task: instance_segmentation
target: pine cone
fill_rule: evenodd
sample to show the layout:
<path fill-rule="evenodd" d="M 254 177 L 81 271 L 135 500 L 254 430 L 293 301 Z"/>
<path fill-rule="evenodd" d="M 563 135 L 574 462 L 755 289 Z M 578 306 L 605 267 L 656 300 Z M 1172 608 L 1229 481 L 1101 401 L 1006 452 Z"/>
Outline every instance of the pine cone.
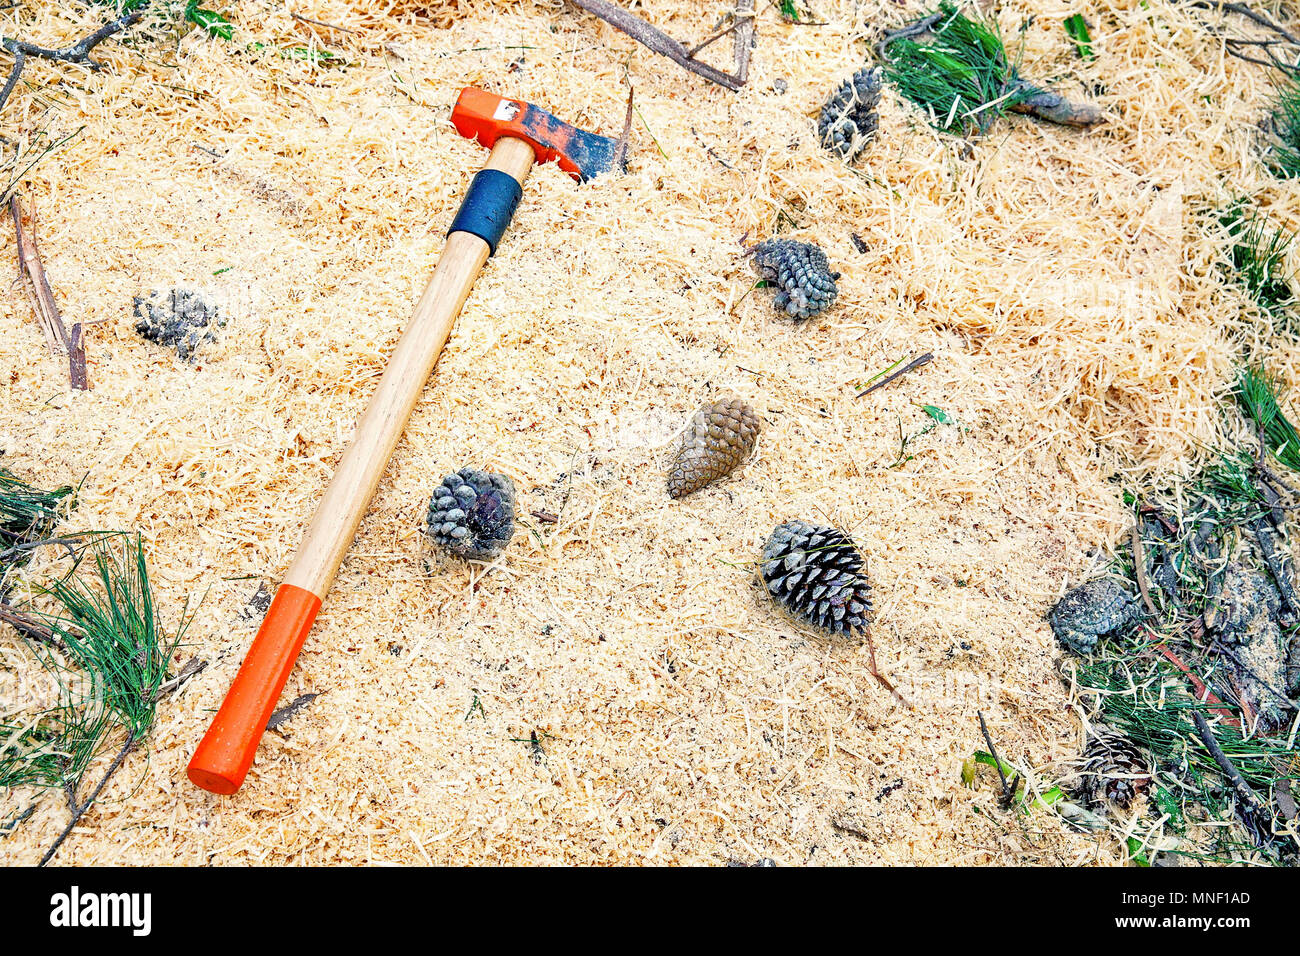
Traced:
<path fill-rule="evenodd" d="M 813 244 L 784 239 L 769 239 L 757 245 L 753 251 L 755 269 L 763 279 L 776 285 L 778 289 L 774 299 L 774 307 L 799 320 L 806 319 L 823 311 L 833 302 L 838 293 L 835 281 L 841 274 L 830 271 L 827 256 Z"/>
<path fill-rule="evenodd" d="M 879 68 L 864 67 L 837 87 L 822 107 L 818 124 L 818 130 L 822 146 L 839 154 L 846 160 L 853 160 L 876 134 L 879 120 L 876 108 L 881 97 L 883 71 Z"/>
<path fill-rule="evenodd" d="M 1151 783 L 1152 774 L 1149 762 L 1141 748 L 1125 735 L 1104 725 L 1093 726 L 1093 734 L 1084 752 L 1082 770 L 1084 793 L 1089 803 L 1095 807 L 1111 803 L 1126 810 L 1137 795 L 1145 791 Z"/>
<path fill-rule="evenodd" d="M 672 462 L 668 479 L 668 493 L 675 500 L 731 473 L 752 452 L 760 427 L 759 420 L 749 405 L 737 398 L 725 398 L 701 408 L 693 417 L 684 434 L 680 448 Z"/>
<path fill-rule="evenodd" d="M 514 533 L 515 509 L 515 493 L 513 484 L 508 477 L 463 467 L 459 472 L 448 475 L 431 497 L 428 509 L 426 533 L 439 545 L 457 556 L 469 559 L 489 560 L 504 550 Z"/>
<path fill-rule="evenodd" d="M 1048 614 L 1048 622 L 1059 640 L 1077 654 L 1090 654 L 1100 638 L 1120 630 L 1137 620 L 1141 615 L 1141 604 L 1115 577 L 1101 577 L 1087 581 L 1068 592 Z"/>
<path fill-rule="evenodd" d="M 847 636 L 866 627 L 870 610 L 869 583 L 863 571 L 864 559 L 847 536 L 835 528 L 795 520 L 778 525 L 764 545 L 760 575 L 770 594 L 792 614 L 827 631 Z"/>
<path fill-rule="evenodd" d="M 200 344 L 215 339 L 215 326 L 220 324 L 219 308 L 197 292 L 182 288 L 176 288 L 165 292 L 153 291 L 146 297 L 134 297 L 135 330 L 143 337 L 165 347 L 174 348 L 182 360 L 192 361 Z"/>

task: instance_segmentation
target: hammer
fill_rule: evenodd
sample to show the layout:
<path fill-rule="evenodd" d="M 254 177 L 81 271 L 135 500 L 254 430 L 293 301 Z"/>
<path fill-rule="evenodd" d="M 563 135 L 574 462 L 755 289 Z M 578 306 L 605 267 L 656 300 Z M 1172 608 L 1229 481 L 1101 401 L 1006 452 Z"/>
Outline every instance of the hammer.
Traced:
<path fill-rule="evenodd" d="M 508 99 L 471 87 L 461 91 L 451 116 L 458 133 L 491 149 L 486 165 L 475 175 L 450 229 L 441 257 L 320 502 L 256 636 L 222 704 L 188 766 L 188 777 L 199 787 L 220 794 L 232 794 L 241 786 L 273 710 L 320 608 L 422 390 L 437 361 L 476 278 L 497 247 L 522 195 L 522 186 L 534 163 L 554 162 L 580 182 L 615 168 L 617 147 L 613 139 L 585 132 L 526 102 Z"/>

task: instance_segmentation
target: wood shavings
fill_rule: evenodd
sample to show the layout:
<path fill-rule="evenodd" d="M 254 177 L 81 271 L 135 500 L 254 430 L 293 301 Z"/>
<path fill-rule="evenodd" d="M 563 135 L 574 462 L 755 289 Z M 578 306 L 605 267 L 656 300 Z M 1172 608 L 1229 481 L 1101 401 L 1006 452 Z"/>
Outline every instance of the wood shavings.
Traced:
<path fill-rule="evenodd" d="M 0 437 L 18 466 L 47 485 L 80 482 L 78 527 L 141 528 L 162 609 L 203 597 L 185 652 L 211 663 L 163 701 L 149 751 L 135 750 L 57 860 L 69 864 L 658 863 L 1119 863 L 1126 851 L 1092 834 L 997 829 L 984 815 L 997 793 L 961 788 L 960 763 L 979 747 L 978 708 L 1007 763 L 1038 769 L 1079 750 L 1044 611 L 1127 526 L 1115 483 L 1178 470 L 1221 442 L 1219 405 L 1237 346 L 1253 349 L 1295 387 L 1297 357 L 1267 345 L 1264 320 L 1216 275 L 1219 247 L 1198 229 L 1194 211 L 1228 180 L 1282 221 L 1300 222 L 1300 196 L 1269 182 L 1254 159 L 1251 132 L 1272 90 L 1265 74 L 1229 56 L 1175 7 L 1097 11 L 1097 60 L 1077 61 L 1052 6 L 1028 0 L 1024 71 L 1107 88 L 1099 100 L 1114 121 L 1088 138 L 1016 117 L 967 161 L 887 94 L 873 146 L 851 170 L 817 144 L 814 119 L 827 91 L 861 65 L 862 36 L 892 5 L 828 6 L 818 29 L 765 21 L 747 86 L 736 94 L 683 76 L 607 28 L 548 3 L 468 1 L 445 28 L 387 0 L 300 0 L 292 12 L 360 32 L 326 31 L 349 65 L 327 71 L 274 54 L 239 56 L 195 33 L 182 39 L 175 69 L 104 43 L 105 69 L 68 87 L 55 132 L 86 129 L 35 169 L 23 190 L 41 203 L 41 249 L 66 320 L 99 321 L 90 357 L 94 402 L 69 395 L 63 366 L 30 360 L 45 344 L 23 296 L 0 299 Z M 185 782 L 184 766 L 254 632 L 239 616 L 254 577 L 277 581 L 442 247 L 443 233 L 485 151 L 457 136 L 445 119 L 461 86 L 490 85 L 608 136 L 622 129 L 626 57 L 636 97 L 626 176 L 580 187 L 552 166 L 534 171 L 511 229 L 473 292 L 286 690 L 286 701 L 326 686 L 331 697 L 264 742 L 243 794 L 220 805 Z M 916 709 L 909 712 L 872 679 L 865 646 L 830 643 L 779 615 L 754 582 L 753 560 L 770 528 L 801 513 L 851 532 L 880 588 L 879 664 Z M 495 567 L 423 568 L 422 508 L 440 477 L 467 459 L 515 478 L 527 524 Z M 745 395 L 765 422 L 762 453 L 712 498 L 665 502 L 661 480 L 682 420 L 723 389 Z M 778 234 L 822 245 L 842 272 L 835 308 L 801 330 L 773 318 L 735 241 Z M 132 295 L 183 281 L 205 289 L 231 321 L 194 370 L 140 341 L 131 328 Z M 231 15 L 259 43 L 302 46 L 310 30 L 278 5 L 238 4 Z M 42 807 L 0 843 L 0 861 L 34 864 L 66 819 Z M 657 0 L 646 14 L 672 36 L 702 37 L 698 4 Z M 925 352 L 935 361 L 860 402 L 853 387 L 904 355 Z M 894 470 L 900 419 L 909 434 L 926 424 L 929 403 L 970 427 L 939 426 L 907 449 L 915 457 Z M 32 37 L 59 44 L 61 15 L 28 5 Z M 538 765 L 510 727 L 549 733 Z M 32 93 L 19 83 L 4 115 L 26 116 Z M 860 836 L 835 830 L 844 820 L 875 821 Z M 11 243 L 0 267 L 17 272 Z M 30 796 L 0 793 L 17 810 Z"/>

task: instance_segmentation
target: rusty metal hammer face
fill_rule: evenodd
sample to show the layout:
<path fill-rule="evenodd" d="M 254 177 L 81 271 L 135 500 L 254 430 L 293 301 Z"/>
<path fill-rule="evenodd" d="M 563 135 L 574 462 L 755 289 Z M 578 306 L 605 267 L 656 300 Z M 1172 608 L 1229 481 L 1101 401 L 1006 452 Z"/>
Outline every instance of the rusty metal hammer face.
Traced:
<path fill-rule="evenodd" d="M 613 139 L 587 132 L 564 122 L 548 112 L 524 101 L 508 99 L 468 86 L 460 93 L 452 114 L 453 123 L 462 135 L 490 149 L 502 135 L 523 140 L 533 146 L 539 164 L 557 160 L 559 167 L 582 182 L 614 169 L 617 144 Z"/>

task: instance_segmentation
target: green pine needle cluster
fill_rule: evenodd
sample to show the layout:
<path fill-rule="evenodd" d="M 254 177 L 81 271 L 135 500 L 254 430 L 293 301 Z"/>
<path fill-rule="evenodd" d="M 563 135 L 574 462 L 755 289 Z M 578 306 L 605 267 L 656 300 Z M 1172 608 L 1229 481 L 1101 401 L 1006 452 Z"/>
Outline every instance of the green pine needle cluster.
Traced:
<path fill-rule="evenodd" d="M 0 554 L 13 547 L 41 538 L 51 531 L 70 503 L 73 489 L 67 486 L 48 491 L 34 487 L 24 482 L 5 469 L 0 468 Z"/>
<path fill-rule="evenodd" d="M 1248 367 L 1240 372 L 1234 393 L 1244 413 L 1262 434 L 1267 442 L 1269 452 L 1281 463 L 1294 470 L 1300 471 L 1300 435 L 1295 426 L 1282 411 L 1279 401 L 1279 385 L 1261 370 Z"/>
<path fill-rule="evenodd" d="M 159 691 L 189 619 L 183 611 L 175 632 L 168 633 L 158 616 L 152 594 L 144 550 L 138 536 L 112 532 L 89 535 L 50 584 L 31 588 L 31 603 L 13 609 L 49 630 L 53 637 L 48 642 L 31 639 L 23 642 L 58 692 L 38 713 L 8 713 L 0 727 L 0 788 L 27 785 L 56 787 L 76 796 L 87 768 L 111 739 L 119 739 L 123 751 L 133 748 L 153 725 Z M 0 675 L 10 681 L 22 678 L 12 673 Z"/>
<path fill-rule="evenodd" d="M 901 38 L 888 45 L 884 68 L 887 79 L 908 99 L 927 112 L 934 127 L 947 132 L 984 132 L 998 118 L 1036 92 L 1035 88 L 1019 81 L 995 21 L 970 19 L 958 11 L 953 3 L 945 0 L 936 12 L 941 16 L 925 40 Z"/>
<path fill-rule="evenodd" d="M 1287 80 L 1278 85 L 1269 114 L 1264 124 L 1269 133 L 1269 139 L 1265 152 L 1265 165 L 1274 176 L 1287 179 L 1300 177 L 1300 84 Z"/>
<path fill-rule="evenodd" d="M 1219 223 L 1226 231 L 1231 243 L 1228 256 L 1234 277 L 1262 310 L 1276 317 L 1289 318 L 1289 310 L 1295 303 L 1286 262 L 1287 256 L 1295 237 L 1282 226 L 1273 226 L 1266 217 L 1242 199 L 1228 205 L 1219 213 Z"/>

